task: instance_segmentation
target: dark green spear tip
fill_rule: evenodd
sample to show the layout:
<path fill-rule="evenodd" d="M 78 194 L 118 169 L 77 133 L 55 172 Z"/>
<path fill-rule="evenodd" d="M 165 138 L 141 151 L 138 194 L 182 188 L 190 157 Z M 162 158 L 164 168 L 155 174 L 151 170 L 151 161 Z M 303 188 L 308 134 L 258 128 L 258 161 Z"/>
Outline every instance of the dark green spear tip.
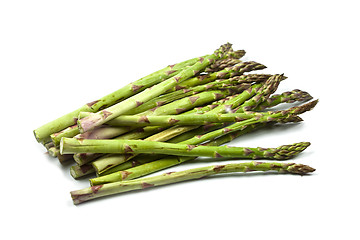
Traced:
<path fill-rule="evenodd" d="M 274 158 L 279 160 L 283 160 L 291 158 L 297 155 L 306 149 L 312 143 L 308 142 L 301 142 L 290 145 L 283 145 L 277 148 L 275 153 Z"/>
<path fill-rule="evenodd" d="M 214 51 L 214 55 L 215 55 L 220 58 L 224 57 L 224 55 L 228 53 L 230 51 L 232 51 L 232 45 L 231 43 L 227 43 L 222 45 L 219 47 L 220 48 Z"/>

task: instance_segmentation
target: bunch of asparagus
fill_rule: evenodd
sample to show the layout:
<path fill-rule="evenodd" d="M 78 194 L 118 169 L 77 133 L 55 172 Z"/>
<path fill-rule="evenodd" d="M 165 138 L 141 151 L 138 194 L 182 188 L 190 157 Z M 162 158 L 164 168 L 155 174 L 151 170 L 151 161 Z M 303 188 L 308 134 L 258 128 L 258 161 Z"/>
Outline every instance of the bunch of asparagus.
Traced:
<path fill-rule="evenodd" d="M 234 51 L 228 42 L 210 54 L 168 66 L 136 81 L 104 97 L 86 104 L 78 109 L 42 126 L 34 131 L 36 139 L 46 147 L 49 154 L 59 159 L 60 163 L 75 163 L 70 169 L 70 173 L 75 179 L 90 176 L 91 187 L 71 192 L 74 204 L 113 194 L 182 181 L 201 178 L 205 176 L 232 172 L 269 171 L 298 174 L 305 174 L 316 170 L 308 166 L 300 164 L 275 162 L 249 162 L 205 167 L 178 172 L 171 172 L 153 177 L 141 178 L 147 175 L 185 162 L 195 160 L 200 156 L 221 159 L 244 159 L 287 160 L 297 155 L 309 146 L 310 142 L 302 142 L 270 148 L 258 147 L 239 147 L 221 146 L 244 134 L 276 124 L 290 124 L 302 121 L 299 115 L 312 109 L 318 101 L 309 101 L 313 98 L 306 92 L 297 89 L 279 94 L 274 94 L 281 82 L 287 78 L 282 74 L 249 74 L 249 72 L 266 68 L 261 63 L 240 60 L 245 54 L 244 50 Z M 270 110 L 281 103 L 298 103 L 294 107 L 282 110 Z"/>

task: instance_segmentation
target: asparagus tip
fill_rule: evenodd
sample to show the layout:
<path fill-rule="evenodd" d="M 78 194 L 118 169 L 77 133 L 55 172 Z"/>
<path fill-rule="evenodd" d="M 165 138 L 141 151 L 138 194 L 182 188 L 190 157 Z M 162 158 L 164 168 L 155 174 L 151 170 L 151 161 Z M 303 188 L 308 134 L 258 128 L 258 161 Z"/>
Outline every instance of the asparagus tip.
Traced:
<path fill-rule="evenodd" d="M 293 164 L 289 166 L 287 170 L 288 172 L 302 175 L 313 172 L 317 169 L 311 167 L 307 165 L 301 164 Z"/>
<path fill-rule="evenodd" d="M 303 151 L 312 144 L 309 142 L 300 142 L 290 145 L 283 145 L 277 148 L 276 151 L 275 155 L 274 157 L 279 160 L 283 160 L 291 158 L 297 155 Z"/>
<path fill-rule="evenodd" d="M 305 112 L 308 111 L 312 110 L 317 104 L 319 101 L 319 99 L 315 99 L 317 100 L 314 100 L 310 102 L 297 107 L 291 108 L 295 110 L 295 114 L 300 114 Z"/>

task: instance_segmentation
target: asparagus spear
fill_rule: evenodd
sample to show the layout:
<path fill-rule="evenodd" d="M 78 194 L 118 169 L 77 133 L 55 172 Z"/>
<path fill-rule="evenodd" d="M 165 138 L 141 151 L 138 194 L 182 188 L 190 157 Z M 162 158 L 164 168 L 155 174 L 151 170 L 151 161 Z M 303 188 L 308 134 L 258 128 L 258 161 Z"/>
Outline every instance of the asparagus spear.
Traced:
<path fill-rule="evenodd" d="M 140 116 L 128 115 L 123 115 L 116 118 L 111 121 L 111 125 L 116 126 L 160 126 L 185 125 L 203 125 L 211 123 L 215 123 L 236 122 L 253 117 L 257 114 L 253 112 L 251 113 L 236 113 L 218 114 L 214 113 L 196 114 L 172 115 L 148 116 L 144 115 Z"/>
<path fill-rule="evenodd" d="M 75 154 L 77 162 L 81 162 L 86 163 L 96 159 L 93 164 L 98 173 L 106 171 L 110 168 L 112 168 L 124 162 L 124 160 L 132 159 L 130 155 L 124 156 L 118 153 L 116 158 L 113 154 L 110 158 L 105 157 L 107 156 L 102 157 L 101 154 L 95 154 L 87 153 L 85 154 Z M 174 128 L 169 130 L 174 132 L 173 136 L 178 135 L 184 132 L 193 130 L 195 127 L 187 127 L 187 129 L 183 127 L 178 128 Z M 169 133 L 164 133 L 160 133 L 153 137 L 148 138 L 147 140 L 151 140 L 162 141 L 168 140 L 170 138 L 161 138 L 156 136 L 169 136 Z M 130 133 L 128 134 L 122 135 L 116 139 L 139 139 L 136 137 L 134 137 L 134 134 Z M 233 98 L 232 95 L 228 97 L 220 100 L 215 103 L 221 104 Z M 205 125 L 203 128 L 208 130 L 213 128 L 211 126 Z M 170 107 L 170 111 L 171 110 L 177 107 Z M 149 132 L 149 127 L 144 128 Z M 159 109 L 162 112 L 166 112 L 166 111 Z M 167 106 L 163 106 L 162 108 Z M 184 114 L 187 112 L 183 113 Z M 150 127 L 153 128 L 155 127 Z"/>
<path fill-rule="evenodd" d="M 179 100 L 160 107 L 152 110 L 147 111 L 141 114 L 152 115 L 177 114 L 184 112 L 197 106 L 200 106 L 218 99 L 224 98 L 230 95 L 234 92 L 228 89 L 222 90 L 215 90 L 201 93 L 188 97 Z M 108 139 L 113 138 L 130 131 L 137 127 L 120 127 L 102 126 L 101 128 L 97 128 L 92 131 L 77 135 L 76 138 L 89 138 L 90 135 L 92 138 L 101 139 Z M 109 123 L 111 124 L 112 119 Z"/>
<path fill-rule="evenodd" d="M 184 97 L 193 96 L 191 99 L 196 99 L 199 97 L 196 106 L 203 105 L 207 101 L 204 95 L 209 95 L 209 93 L 202 95 L 195 94 L 195 91 L 200 91 L 200 87 L 203 88 L 203 86 L 199 86 L 193 93 L 187 91 L 181 96 L 174 94 L 177 92 L 173 92 L 168 94 L 169 96 L 171 93 L 170 99 L 174 98 L 174 96 L 180 97 L 184 96 L 183 100 L 177 100 L 180 102 L 175 102 L 170 105 L 163 105 L 166 101 L 159 98 L 154 101 L 150 100 L 150 103 L 145 103 L 137 108 L 127 111 L 126 114 L 136 114 L 144 111 L 142 110 L 151 109 L 151 111 L 147 111 L 143 114 L 151 115 L 170 114 L 174 114 L 189 108 L 190 107 L 194 107 L 193 103 L 190 105 L 187 104 L 190 103 Z M 237 91 L 241 91 L 248 86 L 244 83 L 261 82 L 268 79 L 270 75 L 262 74 L 250 74 L 248 75 L 240 76 L 236 76 L 227 81 L 236 81 L 239 83 L 243 83 L 243 85 L 237 87 Z M 51 137 L 52 141 L 58 146 L 62 137 L 73 137 L 80 133 L 80 132 L 76 125 L 71 126 L 61 132 L 52 134 Z M 109 138 L 122 134 L 128 131 L 128 129 L 112 128 L 113 134 L 107 136 L 103 136 L 99 135 L 98 131 L 102 132 L 102 129 L 98 130 L 94 130 L 93 135 L 98 137 Z M 80 115 L 83 113 L 79 113 L 78 119 L 89 115 Z M 79 135 L 78 138 L 86 138 L 86 135 Z M 207 88 L 208 84 L 204 86 Z M 178 90 L 178 92 L 184 90 Z M 216 97 L 218 95 L 212 95 Z M 221 81 L 222 79 L 216 80 Z M 239 67 L 239 72 L 241 69 Z M 212 92 L 215 94 L 217 92 Z M 205 101 L 200 101 L 202 99 Z"/>
<path fill-rule="evenodd" d="M 211 65 L 204 70 L 204 72 L 211 73 L 220 71 L 228 67 L 230 67 L 234 65 L 242 62 L 242 61 L 236 58 L 226 58 L 228 59 L 223 59 L 215 61 L 215 63 Z"/>
<path fill-rule="evenodd" d="M 296 155 L 308 147 L 311 144 L 307 142 L 302 142 L 291 145 L 286 145 L 276 148 L 258 148 L 238 147 L 222 146 L 218 147 L 208 146 L 202 146 L 183 144 L 178 144 L 162 142 L 135 140 L 98 140 L 88 139 L 80 140 L 72 138 L 63 138 L 60 145 L 60 150 L 61 154 L 66 154 L 87 152 L 102 153 L 114 153 L 135 154 L 133 153 L 163 154 L 183 156 L 193 156 L 216 157 L 220 158 L 224 157 L 245 158 L 256 159 L 260 158 L 269 159 L 275 159 L 279 160 L 288 159 Z"/>
<path fill-rule="evenodd" d="M 260 118 L 254 121 L 252 120 L 246 120 L 226 127 L 222 129 L 217 130 L 198 136 L 196 136 L 185 141 L 181 142 L 181 144 L 185 144 L 194 145 L 203 143 L 207 141 L 213 142 L 214 139 L 228 135 L 232 139 L 237 137 L 247 132 L 246 128 L 247 129 L 251 129 L 254 124 L 260 125 L 269 123 L 268 121 L 275 122 L 288 122 L 299 121 L 299 119 L 293 117 L 294 115 L 303 113 L 303 112 L 311 110 L 316 104 L 317 100 L 306 104 L 273 114 L 271 117 L 265 115 L 263 116 L 269 120 L 265 121 Z M 121 171 L 112 173 L 106 176 L 100 178 L 90 179 L 91 183 L 99 183 L 115 181 L 119 181 L 123 180 L 124 175 L 127 179 L 132 179 L 146 175 L 169 167 L 174 166 L 186 161 L 194 160 L 196 158 L 190 157 L 184 157 L 186 156 L 177 157 L 166 157 L 165 158 L 129 169 L 125 172 Z"/>
<path fill-rule="evenodd" d="M 74 165 L 70 167 L 70 172 L 71 176 L 75 179 L 81 178 L 81 177 L 89 175 L 93 173 L 95 173 L 95 171 L 91 164 L 85 164 L 81 166 L 78 165 Z"/>
<path fill-rule="evenodd" d="M 143 155 L 134 156 L 135 158 L 131 160 L 131 156 L 127 155 L 126 157 L 122 154 L 111 154 L 103 155 L 105 154 L 87 153 L 81 153 L 77 154 L 74 154 L 74 159 L 79 165 L 72 166 L 70 172 L 72 177 L 76 179 L 95 172 L 95 167 L 88 163 L 96 159 L 98 160 L 96 165 L 99 169 L 100 164 L 106 165 L 117 164 L 116 166 L 108 169 L 104 166 L 103 174 L 106 175 L 115 172 L 123 170 L 143 164 L 161 158 L 161 156 L 157 155 Z M 213 126 L 209 126 L 205 125 L 197 129 L 197 131 L 185 132 L 181 134 L 182 138 L 187 139 L 196 135 L 215 129 Z M 124 134 L 117 139 L 127 139 Z M 148 140 L 155 140 L 156 135 Z M 164 141 L 166 139 L 160 139 Z M 180 143 L 180 140 L 176 141 Z M 127 160 L 124 162 L 122 161 Z"/>
<path fill-rule="evenodd" d="M 129 161 L 126 161 L 111 168 L 97 173 L 100 176 L 104 176 L 109 174 L 112 173 L 124 170 L 146 163 L 159 159 L 163 158 L 163 155 L 159 154 L 151 154 L 153 155 L 145 154 L 139 154 Z M 198 136 L 205 133 L 216 129 L 221 128 L 221 127 L 222 126 L 204 125 L 192 131 L 189 131 L 181 134 L 181 137 L 175 137 L 168 140 L 168 142 L 174 143 L 178 143 L 186 140 L 195 136 Z M 210 144 L 211 140 L 209 143 Z M 216 145 L 211 145 L 214 146 Z"/>
<path fill-rule="evenodd" d="M 252 71 L 259 70 L 266 68 L 264 65 L 253 61 L 249 61 L 251 62 L 244 62 L 237 64 L 234 66 L 226 68 L 225 69 L 218 72 L 197 76 L 184 81 L 184 82 L 180 83 L 174 87 L 169 90 L 170 91 L 175 91 L 180 89 L 187 88 L 211 82 L 217 79 L 222 79 L 242 75 L 243 73 Z"/>
<path fill-rule="evenodd" d="M 156 127 L 139 128 L 134 130 L 133 131 L 126 134 L 124 134 L 113 139 L 126 139 L 130 140 L 143 139 L 150 136 L 158 133 L 164 130 L 164 128 L 156 126 Z M 105 154 L 93 153 L 80 153 L 78 154 L 74 154 L 74 159 L 80 166 L 102 157 Z"/>
<path fill-rule="evenodd" d="M 77 165 L 71 166 L 70 171 L 71 176 L 76 179 L 94 173 L 95 171 L 94 167 L 88 163 L 103 156 L 105 154 L 84 153 L 80 154 L 74 154 L 74 160 L 79 164 Z M 138 166 L 139 165 L 153 161 L 157 159 L 162 158 L 158 155 L 147 155 L 141 154 L 132 159 L 122 163 L 116 166 L 105 171 L 100 175 L 107 175 L 114 172 L 125 170 L 129 168 Z M 205 132 L 216 129 L 214 126 L 202 126 L 195 131 L 187 132 L 182 134 L 182 138 L 174 142 L 179 142 L 183 139 L 187 139 Z M 113 158 L 116 162 L 122 161 L 124 155 L 120 154 L 108 154 L 111 156 L 106 160 L 110 163 Z M 172 138 L 171 141 L 172 142 L 177 139 Z M 215 141 L 217 142 L 220 140 L 218 139 Z M 123 139 L 128 139 L 124 137 Z"/>
<path fill-rule="evenodd" d="M 106 154 L 106 155 L 93 153 L 86 153 L 87 155 L 85 157 L 80 155 L 74 160 L 80 165 L 85 164 L 93 160 L 91 156 L 94 156 L 96 160 L 93 164 L 96 169 L 105 169 L 109 168 L 113 165 L 122 163 L 122 162 L 130 160 L 135 154 Z M 184 126 L 179 128 L 175 131 L 170 128 L 152 135 L 146 138 L 145 140 L 150 141 L 165 141 L 174 137 L 182 133 L 187 131 L 191 131 L 194 127 Z M 121 136 L 114 140 L 128 140 L 131 139 Z M 139 139 L 138 137 L 133 139 Z"/>
<path fill-rule="evenodd" d="M 253 162 L 237 163 L 222 165 L 216 165 L 196 168 L 178 172 L 170 172 L 152 177 L 126 181 L 119 183 L 118 182 L 95 186 L 71 192 L 71 196 L 75 205 L 90 200 L 100 197 L 141 189 L 190 180 L 195 179 L 199 179 L 211 175 L 228 173 L 258 171 L 276 171 L 280 173 L 285 173 L 298 174 L 303 175 L 315 171 L 315 169 L 306 165 L 292 163 L 264 162 L 259 162 L 251 161 Z"/>
<path fill-rule="evenodd" d="M 265 101 L 264 101 L 257 106 L 254 110 L 263 110 L 267 108 L 273 107 L 281 103 L 293 103 L 296 101 L 302 102 L 308 101 L 312 99 L 312 96 L 308 93 L 304 91 L 298 90 L 300 89 L 296 89 L 294 90 L 285 92 L 281 94 L 277 94 L 273 95 Z"/>
<path fill-rule="evenodd" d="M 34 134 L 38 142 L 45 142 L 49 140 L 51 134 L 58 132 L 72 125 L 77 123 L 77 117 L 80 112 L 96 112 L 104 108 L 112 105 L 120 101 L 136 94 L 144 89 L 152 86 L 164 80 L 174 76 L 178 73 L 185 68 L 194 64 L 200 60 L 205 58 L 207 56 L 203 56 L 198 58 L 194 58 L 177 64 L 171 65 L 129 84 L 118 90 L 99 99 L 100 100 L 93 101 L 84 105 L 78 109 L 65 115 L 42 126 L 34 130 Z"/>
<path fill-rule="evenodd" d="M 131 109 L 137 107 L 141 105 L 145 102 L 160 95 L 177 84 L 195 75 L 199 72 L 218 59 L 227 58 L 228 56 L 227 54 L 232 45 L 229 44 L 223 45 L 211 55 L 206 56 L 205 58 L 201 59 L 193 65 L 183 70 L 174 76 L 143 91 L 134 96 L 112 106 L 91 115 L 82 119 L 78 120 L 78 126 L 81 132 L 86 132 L 92 130 L 96 127 L 101 125 L 109 121 Z"/>
<path fill-rule="evenodd" d="M 97 173 L 101 173 L 108 170 L 109 169 L 116 166 L 116 165 L 120 164 L 124 161 L 124 157 L 120 157 L 118 161 L 113 161 L 117 158 L 105 159 L 107 158 L 102 158 L 97 160 L 93 162 L 93 165 L 97 172 Z M 255 94 L 255 90 L 253 89 L 259 88 L 263 85 L 262 84 L 258 84 L 253 86 L 251 91 L 245 91 L 235 97 L 230 99 L 222 104 L 226 106 L 231 106 L 235 107 L 242 103 L 254 94 Z M 225 107 L 219 107 L 214 110 L 211 111 L 214 113 L 220 113 L 226 111 L 226 107 Z M 176 131 L 176 128 L 174 128 L 174 131 Z M 190 128 L 191 131 L 194 128 Z M 162 141 L 164 140 L 160 140 L 158 141 Z M 129 159 L 131 158 L 127 158 L 125 159 Z M 179 134 L 179 132 L 176 133 Z"/>
<path fill-rule="evenodd" d="M 187 110 L 213 101 L 217 99 L 225 98 L 232 94 L 233 90 L 226 89 L 224 90 L 217 90 L 199 93 L 190 97 L 186 97 L 160 107 L 152 109 L 140 114 L 151 115 L 177 114 L 178 114 L 183 112 Z M 93 138 L 102 139 L 110 139 L 135 129 L 135 127 L 119 127 L 103 126 L 87 133 L 77 135 L 76 138 L 88 138 L 89 136 L 93 136 Z M 56 142 L 60 143 L 60 138 L 56 137 Z M 71 137 L 73 136 L 68 136 L 58 135 L 64 137 Z M 111 120 L 107 123 L 111 125 Z M 241 91 L 241 87 L 237 90 Z"/>
<path fill-rule="evenodd" d="M 250 111 L 257 107 L 260 103 L 266 101 L 272 93 L 274 93 L 278 87 L 279 83 L 284 79 L 282 75 L 276 75 L 278 74 L 271 76 L 260 89 L 256 92 L 256 96 L 255 96 L 248 100 L 237 109 L 236 112 L 241 112 Z"/>
<path fill-rule="evenodd" d="M 216 113 L 225 112 L 229 107 L 231 108 L 236 107 L 244 102 L 256 93 L 257 89 L 261 88 L 261 91 L 257 94 L 262 94 L 267 91 L 271 89 L 274 91 L 274 87 L 278 86 L 277 85 L 273 83 L 282 79 L 284 77 L 274 76 L 268 79 L 264 84 L 257 84 L 251 87 L 249 91 L 245 91 L 237 96 L 225 102 L 224 106 L 215 108 L 216 109 L 211 110 L 212 113 Z M 93 163 L 94 168 L 96 169 L 97 173 L 101 173 L 120 164 L 125 160 L 130 159 L 130 158 L 122 156 L 123 157 L 119 157 L 118 161 L 113 161 L 117 159 L 115 158 L 111 158 L 107 159 L 105 158 L 99 159 L 94 162 Z M 262 86 L 267 86 L 265 87 Z M 161 141 L 163 140 L 158 140 Z"/>
<path fill-rule="evenodd" d="M 237 89 L 237 91 L 241 91 L 241 90 L 249 87 L 249 85 L 244 83 L 260 82 L 264 81 L 268 79 L 270 75 L 262 74 L 253 74 L 247 75 L 236 76 L 229 79 L 219 79 L 207 84 L 195 86 L 196 87 L 185 88 L 172 92 L 166 94 L 158 97 L 147 102 L 135 109 L 130 110 L 123 114 L 128 115 L 132 115 L 144 112 L 144 111 L 162 106 L 166 104 L 185 97 L 191 96 L 198 93 L 205 91 L 214 90 L 218 90 L 222 88 L 226 88 Z"/>

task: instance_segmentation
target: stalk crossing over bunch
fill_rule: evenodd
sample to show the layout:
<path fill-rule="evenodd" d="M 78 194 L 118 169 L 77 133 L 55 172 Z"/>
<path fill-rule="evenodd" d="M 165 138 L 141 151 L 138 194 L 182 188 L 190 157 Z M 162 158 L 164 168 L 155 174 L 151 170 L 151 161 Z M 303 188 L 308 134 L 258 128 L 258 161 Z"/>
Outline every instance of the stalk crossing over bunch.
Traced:
<path fill-rule="evenodd" d="M 299 115 L 314 108 L 319 100 L 309 101 L 313 98 L 308 92 L 297 89 L 276 94 L 279 84 L 287 78 L 282 74 L 250 73 L 267 68 L 263 64 L 252 61 L 243 62 L 241 58 L 246 54 L 244 50 L 233 51 L 231 43 L 226 43 L 212 53 L 173 64 L 126 85 L 118 90 L 99 99 L 88 103 L 34 130 L 35 139 L 45 146 L 50 156 L 57 157 L 61 164 L 73 163 L 69 172 L 74 178 L 89 177 L 91 187 L 71 192 L 74 205 L 99 197 L 193 179 L 197 179 L 214 174 L 225 174 L 231 172 L 266 171 L 276 171 L 280 173 L 305 174 L 313 172 L 314 168 L 302 164 L 271 162 L 246 162 L 207 166 L 175 173 L 171 172 L 153 177 L 142 177 L 149 174 L 178 165 L 186 161 L 196 161 L 199 156 L 225 159 L 229 157 L 241 160 L 251 159 L 286 160 L 301 154 L 311 144 L 302 140 L 295 144 L 287 144 L 277 147 L 245 147 L 231 146 L 231 141 L 247 133 L 271 126 L 298 123 L 304 120 Z M 292 103 L 292 108 L 284 109 L 283 103 Z"/>

